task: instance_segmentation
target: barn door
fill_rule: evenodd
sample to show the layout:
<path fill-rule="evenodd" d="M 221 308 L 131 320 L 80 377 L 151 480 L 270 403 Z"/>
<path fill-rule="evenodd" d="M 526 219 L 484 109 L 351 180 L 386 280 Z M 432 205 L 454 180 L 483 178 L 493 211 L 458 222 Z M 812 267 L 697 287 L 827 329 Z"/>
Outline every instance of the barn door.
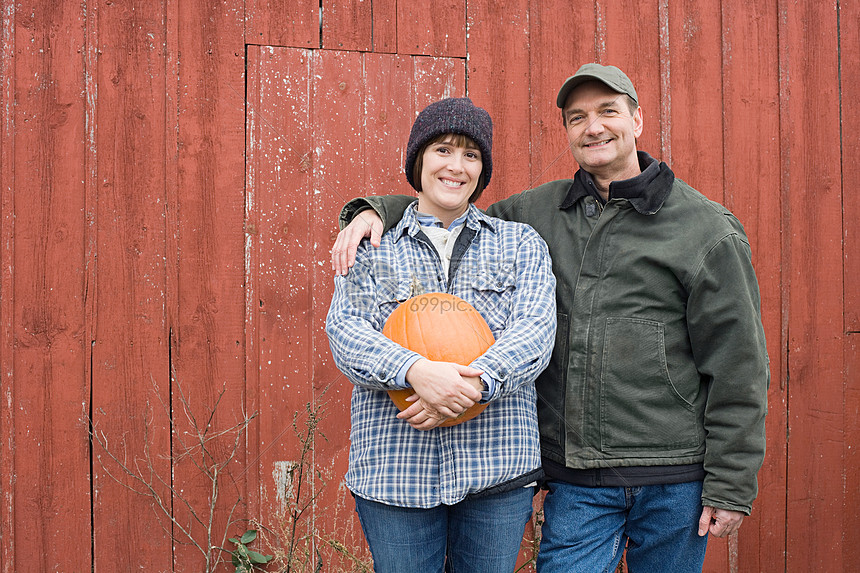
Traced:
<path fill-rule="evenodd" d="M 465 94 L 465 59 L 273 47 L 248 46 L 246 172 L 247 392 L 248 408 L 261 412 L 249 443 L 249 465 L 256 474 L 248 477 L 252 512 L 266 519 L 289 508 L 299 494 L 305 504 L 311 492 L 320 492 L 303 530 L 359 548 L 364 543 L 352 521 L 354 512 L 350 495 L 340 486 L 347 465 L 350 384 L 333 365 L 323 325 L 334 287 L 328 255 L 337 230 L 337 213 L 349 197 L 370 193 L 411 193 L 401 171 L 409 130 L 416 113 L 438 98 Z M 302 475 L 304 493 L 298 492 L 302 445 L 297 433 L 304 434 L 316 408 L 321 416 L 317 438 Z"/>

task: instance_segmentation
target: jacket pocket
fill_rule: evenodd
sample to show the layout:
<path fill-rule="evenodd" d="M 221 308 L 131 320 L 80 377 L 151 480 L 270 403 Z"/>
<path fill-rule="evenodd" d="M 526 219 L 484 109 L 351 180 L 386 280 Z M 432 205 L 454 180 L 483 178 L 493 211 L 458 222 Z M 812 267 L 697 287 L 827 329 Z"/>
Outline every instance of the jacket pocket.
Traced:
<path fill-rule="evenodd" d="M 670 378 L 667 365 L 664 338 L 664 325 L 657 321 L 623 318 L 607 318 L 605 326 L 600 394 L 601 427 L 601 448 L 608 452 L 638 451 L 645 455 L 660 456 L 661 451 L 670 456 L 673 450 L 694 448 L 702 442 L 696 408 L 677 391 Z"/>

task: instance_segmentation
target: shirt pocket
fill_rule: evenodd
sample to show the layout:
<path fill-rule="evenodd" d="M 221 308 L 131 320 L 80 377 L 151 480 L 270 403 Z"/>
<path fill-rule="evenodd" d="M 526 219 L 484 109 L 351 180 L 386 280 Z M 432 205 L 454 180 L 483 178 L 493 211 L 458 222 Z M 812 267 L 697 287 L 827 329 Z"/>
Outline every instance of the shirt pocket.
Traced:
<path fill-rule="evenodd" d="M 376 283 L 376 298 L 380 320 L 379 329 L 381 331 L 382 327 L 389 316 L 398 306 L 407 300 L 412 297 L 412 285 L 410 281 L 405 279 L 397 280 L 383 280 Z"/>
<path fill-rule="evenodd" d="M 516 287 L 516 278 L 512 264 L 505 264 L 496 269 L 483 269 L 472 275 L 470 282 L 472 293 L 472 304 L 484 318 L 496 338 L 506 326 L 511 313 L 511 305 L 514 291 Z"/>

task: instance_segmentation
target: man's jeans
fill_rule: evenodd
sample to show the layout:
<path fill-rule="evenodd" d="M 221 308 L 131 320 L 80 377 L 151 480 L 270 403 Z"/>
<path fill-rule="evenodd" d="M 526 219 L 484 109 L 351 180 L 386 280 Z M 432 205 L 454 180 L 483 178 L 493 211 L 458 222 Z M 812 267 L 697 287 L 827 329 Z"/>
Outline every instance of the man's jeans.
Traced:
<path fill-rule="evenodd" d="M 632 573 L 667 572 L 677 573 L 701 572 L 708 538 L 698 536 L 698 523 L 702 510 L 701 502 L 702 482 L 634 487 L 581 487 L 558 481 L 549 481 L 549 491 L 544 502 L 544 521 L 537 567 L 538 573 L 610 573 L 615 570 L 627 544 L 627 566 Z"/>
<path fill-rule="evenodd" d="M 451 573 L 511 573 L 515 567 L 526 523 L 531 517 L 534 488 L 529 487 L 473 499 L 468 499 L 451 506 L 444 505 L 428 509 L 403 508 L 371 501 L 355 496 L 356 510 L 374 560 L 375 571 L 379 573 L 439 573 L 443 571 Z"/>

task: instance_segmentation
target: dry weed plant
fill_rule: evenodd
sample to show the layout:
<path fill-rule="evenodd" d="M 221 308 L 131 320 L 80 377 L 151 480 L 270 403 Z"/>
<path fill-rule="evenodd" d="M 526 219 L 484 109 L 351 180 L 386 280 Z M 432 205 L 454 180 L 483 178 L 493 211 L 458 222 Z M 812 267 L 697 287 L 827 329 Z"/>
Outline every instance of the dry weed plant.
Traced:
<path fill-rule="evenodd" d="M 149 500 L 167 535 L 173 542 L 193 547 L 205 562 L 205 573 L 212 573 L 234 553 L 226 547 L 230 530 L 245 520 L 235 516 L 243 501 L 239 487 L 228 468 L 241 452 L 248 426 L 257 415 L 243 412 L 239 420 L 225 428 L 215 429 L 215 416 L 227 389 L 224 383 L 212 406 L 204 406 L 205 419 L 198 419 L 179 383 L 173 385 L 179 400 L 179 412 L 187 426 L 187 430 L 177 431 L 177 414 L 162 399 L 153 379 L 154 395 L 158 397 L 160 410 L 167 419 L 173 440 L 172 455 L 154 454 L 150 448 L 155 413 L 148 399 L 146 408 L 142 451 L 129 452 L 125 435 L 119 440 L 112 440 L 88 414 L 84 414 L 92 443 L 100 447 L 95 456 L 105 475 L 121 486 Z M 204 504 L 193 501 L 173 482 L 173 468 L 184 460 L 192 464 L 204 481 L 209 493 Z M 231 489 L 226 513 L 221 520 L 219 500 L 226 497 L 223 491 L 228 485 Z M 170 469 L 165 476 L 158 470 L 166 461 Z"/>
<path fill-rule="evenodd" d="M 273 552 L 275 557 L 267 570 L 288 573 L 316 573 L 322 571 L 368 573 L 373 571 L 368 549 L 357 527 L 354 513 L 347 505 L 351 495 L 342 483 L 335 488 L 331 486 L 334 471 L 333 464 L 318 464 L 314 458 L 317 440 L 326 438 L 320 427 L 325 417 L 325 401 L 314 404 L 306 403 L 304 412 L 293 413 L 292 429 L 300 444 L 298 460 L 289 465 L 286 476 L 279 480 L 280 491 L 276 492 L 276 503 L 263 499 L 263 507 L 273 507 L 267 523 L 257 523 L 267 550 Z M 321 519 L 320 507 L 325 506 L 326 520 Z"/>
<path fill-rule="evenodd" d="M 292 429 L 300 445 L 296 461 L 290 464 L 275 503 L 263 498 L 259 507 L 270 508 L 266 515 L 251 519 L 237 514 L 246 505 L 239 485 L 229 467 L 244 451 L 248 427 L 258 414 L 243 413 L 227 428 L 216 429 L 216 413 L 226 393 L 226 383 L 211 406 L 201 406 L 206 415 L 199 419 L 194 412 L 202 409 L 198 404 L 193 408 L 178 382 L 173 385 L 180 404 L 176 413 L 163 401 L 156 385 L 152 382 L 159 408 L 154 408 L 147 400 L 142 451 L 130 452 L 124 435 L 119 440 L 111 438 L 87 412 L 82 419 L 88 424 L 92 446 L 98 449 L 96 458 L 105 475 L 121 486 L 149 500 L 168 537 L 175 543 L 193 547 L 203 560 L 205 573 L 212 573 L 233 563 L 237 572 L 260 571 L 290 573 L 347 572 L 370 573 L 372 569 L 370 555 L 351 508 L 347 507 L 350 494 L 342 485 L 332 488 L 333 463 L 323 469 L 314 460 L 317 441 L 326 439 L 320 427 L 325 415 L 325 401 L 305 404 L 305 410 L 293 414 Z M 194 465 L 210 493 L 204 502 L 193 501 L 174 485 L 172 471 L 183 459 Z M 153 454 L 151 438 L 157 412 L 165 416 L 173 438 L 173 455 Z M 246 558 L 249 550 L 246 541 L 275 555 L 265 565 Z M 177 415 L 187 429 L 177 432 Z M 326 519 L 320 519 L 321 505 L 325 505 Z M 334 500 L 322 498 L 323 494 L 331 495 L 333 490 L 336 496 Z M 176 506 L 182 509 L 183 517 L 177 517 Z M 225 499 L 229 505 L 225 511 L 223 504 Z"/>

